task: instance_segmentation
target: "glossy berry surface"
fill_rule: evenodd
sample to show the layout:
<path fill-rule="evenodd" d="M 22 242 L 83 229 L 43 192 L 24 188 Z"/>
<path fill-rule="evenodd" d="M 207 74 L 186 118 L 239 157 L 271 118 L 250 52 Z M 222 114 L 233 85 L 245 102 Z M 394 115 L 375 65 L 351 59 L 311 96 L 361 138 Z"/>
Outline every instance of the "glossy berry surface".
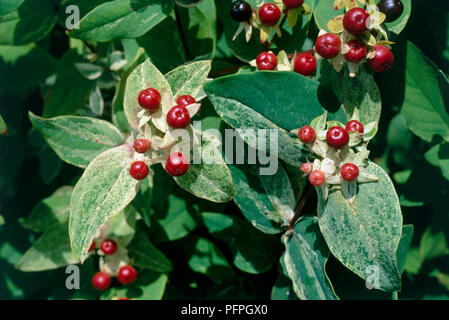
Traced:
<path fill-rule="evenodd" d="M 294 9 L 298 8 L 302 6 L 304 2 L 304 0 L 283 0 L 283 4 L 289 9 Z"/>
<path fill-rule="evenodd" d="M 105 255 L 111 255 L 115 253 L 117 249 L 117 245 L 115 241 L 110 239 L 106 239 L 101 243 L 100 248 Z"/>
<path fill-rule="evenodd" d="M 309 174 L 312 170 L 312 164 L 310 163 L 303 163 L 300 168 L 300 171 L 306 174 Z"/>
<path fill-rule="evenodd" d="M 132 164 L 130 168 L 130 174 L 134 179 L 139 180 L 145 179 L 148 176 L 149 170 L 148 166 L 142 161 L 137 161 L 133 163 Z"/>
<path fill-rule="evenodd" d="M 153 112 L 157 111 L 160 107 L 161 101 L 161 96 L 159 92 L 155 89 L 151 88 L 149 88 L 140 92 L 138 99 L 139 105 L 144 109 L 148 111 Z"/>
<path fill-rule="evenodd" d="M 298 136 L 300 140 L 304 143 L 310 143 L 314 141 L 316 137 L 316 133 L 314 129 L 312 127 L 308 126 L 303 126 L 298 132 Z"/>
<path fill-rule="evenodd" d="M 104 291 L 104 290 L 108 289 L 111 283 L 111 279 L 109 275 L 107 273 L 103 272 L 98 272 L 93 276 L 92 280 L 92 284 L 94 288 L 100 291 Z"/>
<path fill-rule="evenodd" d="M 149 140 L 145 139 L 136 139 L 134 143 L 134 148 L 137 153 L 141 153 L 142 154 L 146 152 L 151 146 L 151 142 Z"/>
<path fill-rule="evenodd" d="M 272 53 L 270 52 L 262 52 L 257 56 L 256 60 L 257 68 L 260 70 L 273 70 L 277 67 L 278 63 L 277 57 Z"/>
<path fill-rule="evenodd" d="M 356 36 L 361 35 L 367 30 L 366 22 L 369 16 L 369 14 L 363 9 L 358 7 L 348 10 L 344 16 L 343 21 L 343 25 L 346 30 L 351 34 Z"/>
<path fill-rule="evenodd" d="M 315 43 L 315 49 L 318 54 L 324 58 L 329 59 L 331 59 L 337 56 L 340 52 L 341 45 L 341 41 L 339 37 L 331 33 L 326 33 L 317 38 L 316 42 Z"/>
<path fill-rule="evenodd" d="M 320 186 L 324 184 L 325 180 L 325 173 L 320 170 L 315 170 L 310 173 L 309 178 L 310 183 L 315 186 Z"/>
<path fill-rule="evenodd" d="M 388 70 L 393 65 L 394 61 L 394 56 L 392 52 L 386 47 L 381 45 L 376 45 L 374 48 L 376 52 L 374 58 L 367 61 L 369 65 L 374 71 L 379 72 L 384 72 Z"/>
<path fill-rule="evenodd" d="M 327 131 L 326 137 L 326 141 L 328 145 L 329 146 L 336 149 L 340 149 L 346 146 L 349 142 L 349 135 L 347 131 L 343 128 L 339 126 L 334 126 Z"/>
<path fill-rule="evenodd" d="M 88 250 L 88 252 L 92 252 L 95 248 L 96 246 L 95 241 L 93 241 L 90 246 Z"/>
<path fill-rule="evenodd" d="M 363 42 L 362 42 L 358 40 L 354 39 L 350 41 L 346 44 L 349 46 L 349 51 L 345 55 L 346 60 L 351 61 L 349 62 L 357 63 L 361 61 L 366 58 L 367 54 L 367 49 Z"/>
<path fill-rule="evenodd" d="M 276 5 L 272 3 L 268 3 L 261 6 L 259 10 L 259 18 L 262 24 L 266 25 L 267 26 L 272 26 L 276 25 L 280 18 L 281 14 L 281 13 L 280 9 Z"/>
<path fill-rule="evenodd" d="M 196 102 L 195 98 L 189 95 L 182 95 L 184 96 L 180 96 L 176 101 L 177 105 L 185 107 L 189 106 L 187 105 L 195 104 Z"/>
<path fill-rule="evenodd" d="M 383 12 L 386 16 L 386 20 L 387 22 L 391 22 L 397 20 L 402 14 L 404 10 L 404 7 L 401 1 L 397 0 L 381 0 L 378 5 L 379 11 Z"/>
<path fill-rule="evenodd" d="M 350 120 L 346 125 L 346 130 L 349 132 L 354 131 L 358 132 L 362 134 L 364 133 L 364 127 L 362 123 L 356 120 Z"/>
<path fill-rule="evenodd" d="M 181 153 L 180 152 L 176 152 L 171 154 L 167 160 L 166 166 L 165 168 L 168 173 L 172 176 L 181 176 L 185 174 L 188 171 L 189 167 L 188 159 Z"/>
<path fill-rule="evenodd" d="M 312 74 L 316 71 L 316 60 L 314 56 L 309 53 L 302 53 L 297 55 L 294 61 L 294 71 L 305 76 L 308 76 Z"/>
<path fill-rule="evenodd" d="M 340 172 L 343 179 L 347 181 L 354 181 L 359 175 L 359 170 L 357 166 L 357 165 L 350 163 L 346 163 L 341 167 Z"/>
<path fill-rule="evenodd" d="M 172 108 L 171 108 L 166 117 L 167 123 L 173 128 L 177 129 L 181 128 L 185 128 L 190 122 L 191 118 L 188 110 L 186 107 L 180 106 L 179 105 Z"/>
<path fill-rule="evenodd" d="M 252 13 L 252 7 L 245 1 L 236 1 L 232 4 L 231 11 L 231 17 L 235 20 L 239 22 L 244 22 L 249 21 Z"/>
<path fill-rule="evenodd" d="M 125 285 L 133 283 L 136 280 L 137 274 L 136 270 L 131 266 L 127 265 L 120 268 L 117 275 L 117 278 L 119 282 Z"/>

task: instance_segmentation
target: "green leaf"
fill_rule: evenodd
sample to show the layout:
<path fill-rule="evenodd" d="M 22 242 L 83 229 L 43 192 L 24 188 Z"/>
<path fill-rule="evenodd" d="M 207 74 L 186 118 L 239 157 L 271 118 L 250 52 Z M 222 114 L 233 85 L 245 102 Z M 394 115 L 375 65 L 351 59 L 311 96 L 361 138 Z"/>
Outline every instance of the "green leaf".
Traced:
<path fill-rule="evenodd" d="M 437 257 L 441 257 L 449 254 L 448 235 L 449 218 L 447 215 L 447 209 L 444 203 L 442 207 L 438 209 L 432 218 L 431 222 L 424 232 L 421 237 L 419 250 L 420 260 L 423 262 Z"/>
<path fill-rule="evenodd" d="M 325 266 L 330 253 L 325 241 L 320 232 L 318 225 L 318 219 L 315 217 L 305 217 L 296 222 L 292 234 L 286 234 L 283 239 L 286 249 L 284 256 L 284 263 L 286 271 L 293 283 L 294 289 L 299 298 L 303 300 L 332 300 L 337 299 L 332 286 L 325 272 Z"/>
<path fill-rule="evenodd" d="M 50 146 L 63 161 L 79 167 L 84 168 L 97 156 L 105 151 L 123 143 L 124 138 L 118 129 L 106 121 L 87 117 L 63 116 L 47 119 L 39 117 L 30 112 L 29 116 L 33 125 L 43 136 Z"/>
<path fill-rule="evenodd" d="M 203 0 L 175 0 L 175 3 L 180 6 L 185 7 L 191 7 L 196 6 L 203 2 Z"/>
<path fill-rule="evenodd" d="M 2 84 L 0 88 L 0 97 L 17 93 L 23 94 L 23 89 L 32 88 L 52 74 L 56 69 L 56 60 L 44 50 L 34 44 L 30 44 L 25 46 L 0 46 L 0 81 Z M 26 77 L 22 76 L 26 73 Z"/>
<path fill-rule="evenodd" d="M 124 111 L 129 123 L 132 128 L 139 131 L 139 120 L 137 115 L 142 109 L 138 102 L 138 97 L 141 91 L 151 87 L 161 92 L 167 90 L 171 95 L 172 92 L 169 84 L 160 71 L 147 59 L 145 62 L 141 64 L 129 75 L 126 86 L 124 98 Z"/>
<path fill-rule="evenodd" d="M 98 230 L 102 228 L 110 218 L 117 214 L 127 206 L 135 197 L 139 186 L 139 182 L 130 176 L 129 170 L 132 160 L 130 156 L 131 151 L 129 146 L 124 145 L 106 151 L 95 158 L 86 169 L 83 175 L 75 186 L 71 200 L 71 209 L 69 231 L 72 249 L 76 257 L 82 262 L 85 260 L 90 246 Z"/>
<path fill-rule="evenodd" d="M 271 300 L 298 300 L 298 298 L 293 289 L 291 280 L 287 277 L 281 272 L 281 273 L 278 277 L 272 289 L 271 294 Z"/>
<path fill-rule="evenodd" d="M 259 171 L 259 166 L 251 165 L 231 165 L 230 168 L 237 192 L 233 199 L 249 222 L 255 227 L 261 231 L 267 233 L 279 233 L 282 229 L 282 225 L 290 220 L 293 216 L 296 204 L 292 187 L 286 172 L 280 164 L 277 171 L 274 175 L 260 175 Z"/>
<path fill-rule="evenodd" d="M 323 29 L 329 32 L 327 25 L 329 21 L 330 20 L 335 17 L 339 15 L 344 14 L 345 10 L 344 9 L 338 10 L 334 10 L 334 1 L 336 0 L 319 0 L 321 1 L 317 1 L 317 4 L 314 13 L 315 22 L 318 28 L 319 29 Z"/>
<path fill-rule="evenodd" d="M 2 6 L 6 6 L 0 10 L 0 45 L 22 45 L 32 42 L 36 42 L 46 37 L 51 31 L 57 20 L 57 13 L 51 0 L 42 0 L 38 1 L 30 0 L 7 0 L 5 5 L 2 0 Z"/>
<path fill-rule="evenodd" d="M 336 120 L 350 120 L 356 107 L 358 108 L 361 122 L 365 125 L 373 121 L 378 122 L 380 117 L 382 105 L 380 93 L 373 76 L 371 72 L 368 72 L 366 67 L 361 67 L 356 77 L 352 78 L 349 76 L 349 72 L 346 67 L 342 72 L 337 73 L 330 64 L 325 59 L 320 60 L 319 79 L 318 79 L 321 84 L 321 89 L 329 94 L 323 94 L 323 98 L 320 100 L 325 107 L 330 110 L 340 106 L 346 117 L 343 119 L 333 119 Z"/>
<path fill-rule="evenodd" d="M 0 135 L 7 135 L 8 133 L 8 129 L 6 124 L 5 121 L 4 121 L 2 116 L 0 114 Z"/>
<path fill-rule="evenodd" d="M 204 223 L 213 237 L 224 241 L 230 245 L 236 267 L 245 272 L 256 274 L 262 273 L 268 271 L 272 266 L 275 259 L 277 247 L 277 240 L 274 236 L 264 234 L 254 228 L 246 221 L 238 217 L 215 213 L 207 213 L 202 214 Z"/>
<path fill-rule="evenodd" d="M 448 99 L 449 85 L 446 75 L 440 70 L 426 57 L 422 53 L 417 47 L 408 41 L 407 48 L 404 100 L 401 111 L 406 119 L 409 129 L 424 140 L 430 143 L 438 135 L 449 142 L 449 114 L 447 110 L 449 101 Z M 426 81 L 421 80 L 426 78 Z"/>
<path fill-rule="evenodd" d="M 23 227 L 34 232 L 42 232 L 57 224 L 62 224 L 68 220 L 70 212 L 70 201 L 73 189 L 71 186 L 63 186 L 54 192 L 51 196 L 40 201 L 34 208 L 27 218 L 23 219 L 20 221 Z"/>
<path fill-rule="evenodd" d="M 55 225 L 46 231 L 27 251 L 16 265 L 15 268 L 22 271 L 28 272 L 32 272 L 56 269 L 70 264 L 74 264 L 78 262 L 74 256 L 70 248 L 70 243 L 68 233 L 68 224 L 65 223 Z"/>
<path fill-rule="evenodd" d="M 158 272 L 165 273 L 169 273 L 173 268 L 171 263 L 169 259 L 160 251 L 152 244 L 146 235 L 143 228 L 139 227 L 137 230 L 135 238 L 133 240 L 127 248 L 133 260 L 133 262 L 136 266 Z"/>
<path fill-rule="evenodd" d="M 134 238 L 136 232 L 136 228 L 137 212 L 133 206 L 128 206 L 123 210 L 119 213 L 111 218 L 110 219 L 105 227 L 101 231 L 105 237 L 114 239 L 119 245 L 123 247 L 127 247 Z"/>
<path fill-rule="evenodd" d="M 5 223 L 5 218 L 4 220 L 3 216 L 0 215 L 0 226 L 4 225 Z"/>
<path fill-rule="evenodd" d="M 433 147 L 428 151 L 425 153 L 425 157 L 428 162 L 435 166 L 439 167 L 441 170 L 444 177 L 448 180 L 449 180 L 449 144 L 447 143 L 442 143 Z"/>
<path fill-rule="evenodd" d="M 84 62 L 83 58 L 74 51 L 67 51 L 60 60 L 58 65 L 56 82 L 52 88 L 48 92 L 45 97 L 45 102 L 43 114 L 44 117 L 51 117 L 73 113 L 81 107 L 87 102 L 91 92 L 95 88 L 96 82 L 88 80 L 83 76 L 81 74 L 75 66 L 75 63 Z"/>
<path fill-rule="evenodd" d="M 120 82 L 118 83 L 112 103 L 113 112 L 112 115 L 112 119 L 114 124 L 123 131 L 128 130 L 128 121 L 127 121 L 123 106 L 124 102 L 124 98 L 127 81 L 129 76 L 136 67 L 144 62 L 145 58 L 145 53 L 143 49 L 139 48 L 135 56 L 124 73 L 121 76 Z"/>
<path fill-rule="evenodd" d="M 234 278 L 235 274 L 232 269 L 221 250 L 212 242 L 202 237 L 193 237 L 185 249 L 189 267 L 194 271 L 208 276 L 213 282 L 219 283 L 228 281 Z"/>
<path fill-rule="evenodd" d="M 171 1 L 159 0 L 116 0 L 102 4 L 98 6 L 81 19 L 79 29 L 74 29 L 67 34 L 71 37 L 87 40 L 92 40 L 101 42 L 105 42 L 120 38 L 136 38 L 144 34 L 163 20 L 170 13 L 173 8 L 173 4 Z"/>
<path fill-rule="evenodd" d="M 185 175 L 175 178 L 176 183 L 182 188 L 198 197 L 219 203 L 230 201 L 236 192 L 232 181 L 232 177 L 219 149 L 220 143 L 217 137 L 205 131 L 201 133 L 201 164 L 191 163 L 188 171 Z"/>
<path fill-rule="evenodd" d="M 399 18 L 392 22 L 386 23 L 386 26 L 388 30 L 396 34 L 399 34 L 406 26 L 412 11 L 412 5 L 411 0 L 403 0 L 401 1 L 404 7 L 404 10 L 402 14 Z"/>
<path fill-rule="evenodd" d="M 39 162 L 40 166 L 39 169 L 39 173 L 44 183 L 48 185 L 56 179 L 60 173 L 62 168 L 62 161 L 54 151 L 47 145 L 39 152 Z"/>
<path fill-rule="evenodd" d="M 167 275 L 146 270 L 143 273 L 139 273 L 137 281 L 129 285 L 116 288 L 112 288 L 102 294 L 101 299 L 106 300 L 121 298 L 125 298 L 141 300 L 159 300 L 163 297 L 168 279 Z"/>
<path fill-rule="evenodd" d="M 372 285 L 383 291 L 398 291 L 400 287 L 400 277 L 396 257 L 396 252 L 400 241 L 402 230 L 402 215 L 398 197 L 391 181 L 387 174 L 376 164 L 370 163 L 366 170 L 380 179 L 376 182 L 372 183 L 359 184 L 357 196 L 352 204 L 344 198 L 340 189 L 330 193 L 327 202 L 323 202 L 321 197 L 318 207 L 319 213 L 319 223 L 321 231 L 333 255 L 348 268 Z"/>
<path fill-rule="evenodd" d="M 197 61 L 179 67 L 171 71 L 165 75 L 165 77 L 170 85 L 174 96 L 176 98 L 183 95 L 190 95 L 197 98 L 205 83 L 211 68 L 211 61 Z"/>
<path fill-rule="evenodd" d="M 406 262 L 407 256 L 409 252 L 410 245 L 413 237 L 414 230 L 414 226 L 412 225 L 405 225 L 404 224 L 402 233 L 401 238 L 397 251 L 396 256 L 397 256 L 398 268 L 401 273 L 405 270 L 404 269 Z"/>

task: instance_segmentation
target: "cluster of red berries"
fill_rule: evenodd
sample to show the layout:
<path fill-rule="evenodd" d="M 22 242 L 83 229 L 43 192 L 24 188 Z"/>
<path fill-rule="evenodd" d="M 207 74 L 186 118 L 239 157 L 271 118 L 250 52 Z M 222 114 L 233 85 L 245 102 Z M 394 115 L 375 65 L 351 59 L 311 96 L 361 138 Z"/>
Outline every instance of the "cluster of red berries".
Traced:
<path fill-rule="evenodd" d="M 137 271 L 133 267 L 129 265 L 121 266 L 116 277 L 121 284 L 125 285 L 133 283 L 137 277 Z M 109 274 L 103 271 L 95 273 L 92 279 L 92 284 L 94 288 L 100 291 L 103 291 L 109 288 L 111 284 L 111 278 Z M 117 244 L 114 240 L 110 239 L 106 239 L 101 242 L 100 246 L 100 250 L 106 255 L 113 255 L 117 250 Z M 95 242 L 93 242 L 89 249 L 89 253 L 95 249 Z"/>
<path fill-rule="evenodd" d="M 176 106 L 172 107 L 167 114 L 166 117 L 167 124 L 174 129 L 183 129 L 189 124 L 191 119 L 187 106 L 197 103 L 196 102 L 195 98 L 189 95 L 182 95 L 176 99 Z M 139 105 L 144 109 L 152 113 L 157 112 L 161 106 L 161 96 L 158 90 L 151 87 L 140 92 L 138 99 Z M 188 171 L 189 163 L 186 157 L 181 152 L 175 152 L 168 157 L 165 168 L 168 173 L 173 176 L 182 176 Z M 136 161 L 132 163 L 129 173 L 134 179 L 141 180 L 146 178 L 149 173 L 149 169 L 147 165 L 144 161 Z M 152 143 L 147 139 L 137 139 L 134 143 L 134 149 L 137 153 L 144 154 L 151 148 Z"/>
<path fill-rule="evenodd" d="M 346 124 L 345 128 L 338 126 L 334 126 L 328 129 L 326 135 L 326 142 L 329 147 L 336 149 L 341 149 L 348 145 L 350 139 L 349 132 L 354 131 L 363 134 L 364 132 L 364 127 L 362 123 L 356 120 L 351 120 Z M 300 169 L 303 173 L 308 174 L 310 183 L 315 186 L 320 186 L 324 184 L 325 180 L 325 175 L 323 171 L 319 170 L 312 171 L 312 163 L 303 163 Z M 347 181 L 353 181 L 359 176 L 359 169 L 355 164 L 347 163 L 340 168 L 340 173 L 343 179 Z M 298 132 L 298 136 L 301 141 L 306 144 L 313 143 L 317 136 L 315 130 L 309 126 L 303 126 Z"/>

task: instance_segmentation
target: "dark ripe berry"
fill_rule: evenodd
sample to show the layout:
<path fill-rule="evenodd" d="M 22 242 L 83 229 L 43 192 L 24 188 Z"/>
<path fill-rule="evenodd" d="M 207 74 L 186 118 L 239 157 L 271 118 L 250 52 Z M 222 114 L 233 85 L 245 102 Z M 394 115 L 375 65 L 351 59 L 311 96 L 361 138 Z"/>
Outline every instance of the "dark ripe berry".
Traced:
<path fill-rule="evenodd" d="M 358 132 L 362 134 L 364 133 L 364 127 L 362 123 L 356 120 L 350 120 L 346 125 L 346 130 L 349 132 L 354 131 Z"/>
<path fill-rule="evenodd" d="M 266 25 L 267 26 L 272 26 L 276 25 L 280 18 L 281 14 L 281 12 L 277 5 L 276 5 L 272 3 L 268 3 L 261 6 L 259 10 L 259 18 L 262 24 Z"/>
<path fill-rule="evenodd" d="M 257 66 L 259 70 L 273 70 L 277 67 L 278 63 L 277 57 L 272 53 L 270 52 L 262 52 L 257 56 L 256 61 Z"/>
<path fill-rule="evenodd" d="M 320 186 L 324 184 L 325 180 L 325 175 L 323 171 L 319 170 L 315 170 L 310 173 L 309 178 L 310 183 L 315 186 Z"/>
<path fill-rule="evenodd" d="M 283 0 L 283 4 L 289 9 L 294 9 L 298 8 L 302 6 L 304 2 L 304 0 Z"/>
<path fill-rule="evenodd" d="M 294 63 L 294 71 L 305 76 L 308 76 L 312 74 L 316 71 L 316 60 L 314 56 L 308 53 L 301 53 L 296 56 Z"/>
<path fill-rule="evenodd" d="M 151 146 L 151 142 L 149 140 L 145 139 L 136 139 L 134 143 L 134 148 L 137 153 L 141 153 L 142 154 L 146 152 Z"/>
<path fill-rule="evenodd" d="M 308 174 L 312 171 L 312 167 L 313 167 L 311 163 L 303 163 L 300 168 L 300 171 L 306 174 Z"/>
<path fill-rule="evenodd" d="M 314 141 L 316 137 L 316 133 L 314 129 L 312 127 L 308 126 L 303 126 L 298 132 L 298 136 L 300 140 L 304 143 L 310 143 Z"/>
<path fill-rule="evenodd" d="M 328 130 L 326 135 L 326 139 L 328 146 L 329 146 L 336 149 L 340 149 L 346 146 L 349 142 L 349 135 L 347 131 L 343 128 L 339 126 L 334 126 Z"/>
<path fill-rule="evenodd" d="M 347 181 L 353 181 L 357 178 L 359 174 L 359 170 L 357 166 L 357 165 L 350 163 L 346 163 L 341 167 L 340 172 L 343 179 Z"/>
<path fill-rule="evenodd" d="M 182 95 L 184 96 L 180 96 L 176 101 L 177 105 L 185 107 L 189 106 L 187 105 L 195 104 L 196 102 L 195 98 L 189 95 Z"/>
<path fill-rule="evenodd" d="M 356 7 L 346 12 L 343 19 L 343 24 L 345 29 L 351 34 L 356 36 L 361 35 L 367 30 L 366 22 L 369 16 L 369 15 L 364 9 Z"/>
<path fill-rule="evenodd" d="M 397 20 L 402 14 L 404 10 L 404 7 L 401 1 L 397 0 L 381 0 L 378 5 L 380 11 L 384 13 L 386 16 L 386 20 L 387 22 L 391 22 Z"/>
<path fill-rule="evenodd" d="M 168 124 L 173 128 L 177 129 L 181 128 L 185 128 L 190 122 L 191 118 L 189 112 L 187 108 L 182 106 L 173 106 L 167 114 L 166 119 Z"/>
<path fill-rule="evenodd" d="M 95 241 L 93 241 L 90 246 L 88 252 L 92 252 L 95 248 L 96 246 Z"/>
<path fill-rule="evenodd" d="M 92 284 L 94 288 L 100 291 L 103 291 L 109 288 L 111 281 L 110 277 L 107 273 L 103 272 L 98 272 L 93 276 L 92 280 Z"/>
<path fill-rule="evenodd" d="M 244 22 L 249 21 L 252 13 L 252 7 L 245 1 L 236 1 L 232 4 L 231 11 L 231 17 L 235 20 L 239 22 Z"/>
<path fill-rule="evenodd" d="M 110 239 L 106 239 L 101 243 L 100 248 L 105 255 L 111 255 L 115 253 L 117 249 L 117 245 L 115 241 Z"/>
<path fill-rule="evenodd" d="M 386 71 L 393 65 L 394 61 L 394 56 L 392 52 L 386 47 L 381 45 L 375 45 L 374 49 L 375 49 L 376 53 L 374 58 L 367 61 L 369 65 L 374 71 L 379 72 L 384 72 Z"/>
<path fill-rule="evenodd" d="M 350 49 L 345 55 L 346 59 L 347 60 L 354 63 L 357 63 L 361 61 L 366 58 L 367 54 L 367 49 L 363 42 L 359 41 L 360 40 L 353 39 L 347 43 Z"/>
<path fill-rule="evenodd" d="M 127 265 L 122 267 L 121 267 L 118 272 L 117 277 L 119 282 L 125 285 L 133 283 L 136 280 L 137 274 L 136 270 L 131 266 Z"/>
<path fill-rule="evenodd" d="M 151 88 L 149 88 L 140 92 L 138 99 L 139 105 L 144 109 L 151 112 L 154 112 L 158 110 L 160 106 L 161 102 L 161 96 L 159 92 L 155 89 Z"/>
<path fill-rule="evenodd" d="M 318 54 L 324 58 L 329 59 L 335 58 L 340 52 L 341 45 L 341 41 L 339 37 L 331 33 L 327 33 L 317 38 L 315 45 L 315 49 Z"/>
<path fill-rule="evenodd" d="M 188 171 L 189 167 L 188 159 L 181 153 L 180 152 L 176 152 L 171 154 L 167 160 L 166 166 L 165 168 L 168 173 L 172 176 L 181 176 L 185 174 Z"/>
<path fill-rule="evenodd" d="M 148 176 L 149 170 L 148 166 L 142 161 L 137 161 L 133 163 L 132 164 L 130 168 L 130 174 L 134 179 L 139 180 L 145 179 Z"/>

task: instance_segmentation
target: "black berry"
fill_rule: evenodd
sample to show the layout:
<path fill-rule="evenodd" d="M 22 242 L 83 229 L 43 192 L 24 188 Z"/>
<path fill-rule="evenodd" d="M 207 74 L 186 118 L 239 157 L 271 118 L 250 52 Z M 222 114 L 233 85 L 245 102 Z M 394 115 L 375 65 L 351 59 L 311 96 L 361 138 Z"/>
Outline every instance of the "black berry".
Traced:
<path fill-rule="evenodd" d="M 391 22 L 397 20 L 402 14 L 404 10 L 404 6 L 400 0 L 381 0 L 378 5 L 380 11 L 384 13 L 386 16 L 386 20 L 387 22 Z"/>
<path fill-rule="evenodd" d="M 231 11 L 231 17 L 235 20 L 239 22 L 245 22 L 250 20 L 252 12 L 252 7 L 245 1 L 236 1 L 232 4 Z"/>

